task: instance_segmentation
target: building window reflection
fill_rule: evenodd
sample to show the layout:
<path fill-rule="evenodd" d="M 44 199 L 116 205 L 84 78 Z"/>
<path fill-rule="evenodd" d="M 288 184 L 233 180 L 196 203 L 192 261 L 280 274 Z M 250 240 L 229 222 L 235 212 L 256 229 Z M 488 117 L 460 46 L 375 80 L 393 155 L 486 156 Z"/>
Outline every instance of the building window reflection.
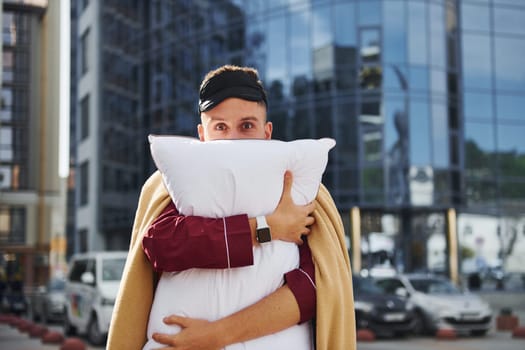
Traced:
<path fill-rule="evenodd" d="M 419 64 L 426 65 L 428 62 L 428 39 L 426 34 L 427 30 L 426 20 L 427 16 L 427 6 L 426 2 L 408 2 L 408 46 L 409 62 L 413 64 Z"/>
<path fill-rule="evenodd" d="M 496 85 L 497 89 L 502 90 L 525 92 L 525 67 L 523 64 L 523 57 L 525 57 L 525 38 L 495 37 L 495 63 Z M 514 54 L 509 54 L 511 52 Z"/>
<path fill-rule="evenodd" d="M 480 4 L 461 2 L 461 16 L 462 26 L 464 30 L 475 31 L 480 31 L 489 32 L 490 30 L 491 18 L 488 6 Z"/>
<path fill-rule="evenodd" d="M 492 85 L 492 71 L 491 38 L 484 35 L 464 33 L 462 39 L 463 44 L 462 53 L 462 62 L 465 88 L 466 87 L 491 89 Z"/>
<path fill-rule="evenodd" d="M 447 112 L 447 108 L 441 103 L 435 101 L 432 105 L 432 135 L 433 163 L 435 167 L 447 168 L 449 165 L 449 133 Z"/>
<path fill-rule="evenodd" d="M 463 96 L 464 98 L 463 102 L 464 104 L 464 114 L 466 120 L 475 120 L 479 119 L 486 120 L 491 120 L 493 115 L 493 95 L 489 93 L 481 92 L 474 92 L 466 90 Z"/>

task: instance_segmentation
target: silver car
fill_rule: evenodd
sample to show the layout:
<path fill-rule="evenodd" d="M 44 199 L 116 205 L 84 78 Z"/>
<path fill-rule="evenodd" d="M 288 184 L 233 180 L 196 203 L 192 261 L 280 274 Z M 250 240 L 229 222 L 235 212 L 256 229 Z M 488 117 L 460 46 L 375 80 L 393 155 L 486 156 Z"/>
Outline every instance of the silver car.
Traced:
<path fill-rule="evenodd" d="M 415 332 L 420 334 L 427 333 L 432 333 L 442 328 L 453 328 L 456 332 L 481 336 L 486 334 L 490 329 L 492 316 L 492 311 L 489 305 L 476 295 L 459 289 L 449 280 L 440 276 L 421 274 L 408 274 L 389 277 L 376 278 L 377 285 L 387 292 L 407 297 L 415 306 L 417 322 Z"/>
<path fill-rule="evenodd" d="M 31 298 L 31 311 L 33 319 L 42 321 L 45 325 L 49 321 L 58 321 L 63 320 L 65 308 L 65 279 L 53 278 L 44 286 L 39 286 L 33 294 Z"/>

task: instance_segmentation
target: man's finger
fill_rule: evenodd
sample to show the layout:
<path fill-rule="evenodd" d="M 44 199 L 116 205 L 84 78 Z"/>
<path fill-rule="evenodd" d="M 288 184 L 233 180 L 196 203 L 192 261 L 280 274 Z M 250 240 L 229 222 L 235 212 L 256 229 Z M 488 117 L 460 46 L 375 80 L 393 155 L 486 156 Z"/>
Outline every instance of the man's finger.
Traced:
<path fill-rule="evenodd" d="M 171 342 L 173 341 L 172 338 L 173 336 L 167 334 L 157 333 L 153 333 L 152 336 L 153 340 L 154 340 L 159 343 L 165 345 L 175 345 Z"/>
<path fill-rule="evenodd" d="M 314 224 L 315 222 L 315 218 L 311 217 L 313 216 L 308 216 L 306 219 L 306 225 L 304 226 L 310 226 Z"/>
<path fill-rule="evenodd" d="M 163 322 L 168 325 L 178 325 L 185 329 L 186 325 L 187 318 L 185 317 L 175 315 L 171 315 L 163 318 Z"/>
<path fill-rule="evenodd" d="M 285 194 L 289 196 L 291 195 L 291 192 L 293 180 L 293 176 L 291 172 L 287 170 L 284 175 L 283 191 L 281 199 L 283 198 Z"/>
<path fill-rule="evenodd" d="M 315 202 L 311 202 L 305 205 L 305 206 L 308 212 L 308 213 L 312 213 L 315 209 L 316 208 L 316 204 Z"/>

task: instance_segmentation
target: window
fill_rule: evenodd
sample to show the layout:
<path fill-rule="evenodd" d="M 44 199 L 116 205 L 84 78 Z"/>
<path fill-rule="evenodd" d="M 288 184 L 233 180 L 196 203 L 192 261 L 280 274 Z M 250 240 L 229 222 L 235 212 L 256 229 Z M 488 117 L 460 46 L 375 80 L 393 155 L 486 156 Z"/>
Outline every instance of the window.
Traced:
<path fill-rule="evenodd" d="M 90 162 L 86 161 L 80 165 L 80 173 L 79 171 L 80 177 L 79 182 L 80 186 L 79 189 L 80 193 L 79 195 L 80 205 L 85 205 L 88 203 L 89 189 L 89 163 Z"/>
<path fill-rule="evenodd" d="M 419 166 L 431 165 L 430 119 L 429 116 L 429 106 L 427 102 L 421 101 L 411 101 L 409 109 L 409 139 L 410 144 L 409 148 L 410 152 L 410 158 L 411 164 Z"/>
<path fill-rule="evenodd" d="M 2 78 L 4 82 L 11 82 L 13 81 L 14 61 L 14 55 L 13 51 L 9 51 L 5 49 L 2 53 L 2 61 L 3 71 Z"/>
<path fill-rule="evenodd" d="M 310 78 L 310 73 L 312 69 L 311 65 L 312 59 L 311 55 L 310 44 L 304 34 L 308 32 L 308 22 L 305 18 L 309 19 L 309 12 L 304 11 L 302 12 L 294 12 L 290 17 L 290 60 L 295 63 L 290 66 L 290 70 L 294 84 L 294 86 L 307 78 Z"/>
<path fill-rule="evenodd" d="M 90 121 L 89 115 L 90 109 L 89 107 L 90 97 L 88 93 L 81 101 L 80 104 L 80 127 L 81 129 L 79 135 L 80 133 L 80 140 L 82 140 L 86 139 L 89 135 L 89 119 Z"/>
<path fill-rule="evenodd" d="M 409 62 L 416 64 L 426 64 L 428 60 L 428 49 L 427 44 L 428 42 L 426 34 L 426 20 L 427 4 L 418 2 L 409 2 L 408 15 L 408 48 Z"/>
<path fill-rule="evenodd" d="M 494 7 L 494 23 L 495 21 L 494 29 L 496 33 L 501 33 L 515 35 L 525 35 L 525 27 L 523 24 L 525 21 L 525 12 L 523 9 L 513 8 L 506 8 Z"/>
<path fill-rule="evenodd" d="M 478 119 L 487 120 L 491 120 L 493 115 L 493 99 L 492 94 L 487 93 L 473 92 L 467 91 L 464 95 L 464 114 L 466 120 L 480 120 Z"/>
<path fill-rule="evenodd" d="M 525 68 L 523 64 L 523 58 L 525 55 L 525 41 L 523 38 L 499 37 L 495 36 L 495 60 L 496 82 L 496 87 L 501 90 L 519 91 L 521 92 L 525 91 Z"/>
<path fill-rule="evenodd" d="M 9 162 L 13 161 L 13 128 L 10 126 L 2 126 L 0 129 L 0 162 Z"/>
<path fill-rule="evenodd" d="M 462 43 L 463 49 L 462 53 L 463 65 L 464 83 L 465 87 L 480 88 L 491 88 L 492 75 L 491 44 L 491 39 L 485 35 L 469 34 L 463 34 Z"/>
<path fill-rule="evenodd" d="M 69 280 L 73 282 L 81 282 L 81 275 L 87 271 L 87 265 L 88 261 L 86 260 L 76 260 L 74 264 L 69 275 Z"/>
<path fill-rule="evenodd" d="M 12 207 L 2 206 L 0 209 L 0 244 L 20 244 L 25 242 L 25 208 L 21 207 Z"/>
<path fill-rule="evenodd" d="M 9 87 L 3 87 L 1 91 L 0 102 L 0 122 L 8 122 L 12 120 L 12 114 L 13 94 L 13 90 Z"/>
<path fill-rule="evenodd" d="M 272 19 L 268 22 L 267 33 L 267 41 L 272 43 L 272 50 L 267 50 L 267 61 L 266 82 L 265 80 L 267 91 L 272 89 L 271 84 L 280 84 L 276 81 L 282 81 L 286 75 L 286 54 L 287 50 L 285 37 L 286 29 L 285 19 L 282 17 L 277 17 Z M 267 92 L 271 94 L 271 90 Z M 270 99 L 271 101 L 275 100 Z"/>
<path fill-rule="evenodd" d="M 437 167 L 449 167 L 449 147 L 448 124 L 448 119 L 447 108 L 442 103 L 432 103 L 432 129 L 433 151 L 433 164 Z"/>
<path fill-rule="evenodd" d="M 88 28 L 82 35 L 81 40 L 80 46 L 81 52 L 80 58 L 81 60 L 81 70 L 82 74 L 84 74 L 88 71 L 89 65 L 88 55 L 89 53 L 89 34 L 90 32 Z"/>
<path fill-rule="evenodd" d="M 384 2 L 383 7 L 385 16 L 384 17 L 384 51 L 385 61 L 390 62 L 399 63 L 406 62 L 406 33 L 405 2 Z"/>
<path fill-rule="evenodd" d="M 79 248 L 79 252 L 87 252 L 88 250 L 88 229 L 84 228 L 78 230 Z"/>
<path fill-rule="evenodd" d="M 505 95 L 501 94 L 496 96 L 497 102 L 497 117 L 500 119 L 512 119 L 525 121 L 525 115 L 523 114 L 523 110 L 525 106 L 525 95 Z"/>
<path fill-rule="evenodd" d="M 468 30 L 489 32 L 490 28 L 490 15 L 488 6 L 482 6 L 466 3 L 461 3 L 461 18 L 463 25 L 463 29 Z"/>
<path fill-rule="evenodd" d="M 381 41 L 379 29 L 370 28 L 360 30 L 360 49 L 359 49 L 361 61 L 361 65 L 359 73 L 359 79 L 360 87 L 365 90 L 372 89 L 377 89 L 381 87 L 382 81 L 382 70 L 379 64 L 381 60 Z"/>
<path fill-rule="evenodd" d="M 377 25 L 381 23 L 381 2 L 376 0 L 369 0 L 367 1 L 360 1 L 359 5 L 358 14 L 359 24 L 363 26 L 370 25 Z"/>
<path fill-rule="evenodd" d="M 336 46 L 340 47 L 355 48 L 357 45 L 356 30 L 355 15 L 355 10 L 356 4 L 349 2 L 339 3 L 334 4 L 333 18 L 334 24 L 334 32 L 335 30 L 334 38 Z"/>

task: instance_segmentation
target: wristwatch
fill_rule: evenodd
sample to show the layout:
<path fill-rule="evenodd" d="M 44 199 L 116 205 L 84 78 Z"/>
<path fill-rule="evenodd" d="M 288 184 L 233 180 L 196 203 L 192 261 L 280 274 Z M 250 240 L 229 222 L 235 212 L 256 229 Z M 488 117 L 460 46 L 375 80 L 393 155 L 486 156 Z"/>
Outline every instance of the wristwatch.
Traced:
<path fill-rule="evenodd" d="M 270 229 L 266 221 L 266 220 L 265 216 L 257 216 L 256 219 L 257 224 L 256 231 L 256 238 L 259 243 L 261 243 L 270 242 L 272 238 L 271 235 Z"/>

